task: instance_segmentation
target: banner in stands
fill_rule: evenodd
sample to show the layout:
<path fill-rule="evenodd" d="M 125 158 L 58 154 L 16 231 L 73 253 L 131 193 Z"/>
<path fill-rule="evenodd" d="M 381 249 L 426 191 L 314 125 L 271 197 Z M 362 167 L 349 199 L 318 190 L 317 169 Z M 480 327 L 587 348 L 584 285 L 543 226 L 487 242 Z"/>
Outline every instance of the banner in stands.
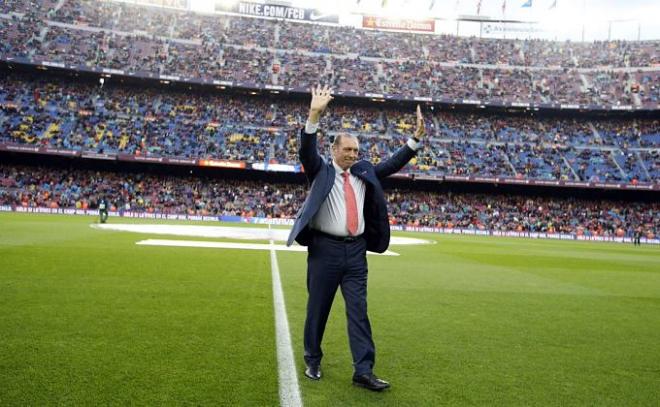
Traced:
<path fill-rule="evenodd" d="M 273 163 L 254 163 L 251 165 L 252 169 L 263 171 L 288 172 L 300 172 L 300 166 L 298 165 L 283 164 Z"/>
<path fill-rule="evenodd" d="M 222 12 L 228 12 L 251 16 L 277 18 L 298 21 L 306 21 L 332 23 L 336 24 L 340 21 L 338 14 L 332 14 L 322 13 L 315 9 L 303 8 L 275 4 L 246 2 L 242 1 L 232 5 L 228 5 L 223 2 L 217 2 L 215 6 L 215 11 Z"/>
<path fill-rule="evenodd" d="M 428 32 L 432 33 L 435 32 L 435 20 L 431 19 L 420 20 L 410 19 L 402 19 L 371 16 L 364 15 L 362 26 L 365 28 L 392 30 L 399 30 L 419 32 Z"/>
<path fill-rule="evenodd" d="M 234 160 L 224 160 L 208 159 L 203 160 L 199 160 L 198 165 L 204 167 L 217 167 L 239 169 L 246 169 L 246 162 Z"/>
<path fill-rule="evenodd" d="M 537 23 L 513 23 L 509 22 L 507 23 L 485 23 L 483 26 L 483 33 L 488 34 L 520 33 L 526 34 L 535 33 L 539 33 L 544 32 L 534 24 Z"/>
<path fill-rule="evenodd" d="M 188 6 L 188 0 L 138 0 L 140 1 L 132 0 L 119 0 L 119 1 L 127 3 L 145 5 L 150 5 L 161 6 L 180 9 L 186 9 Z"/>

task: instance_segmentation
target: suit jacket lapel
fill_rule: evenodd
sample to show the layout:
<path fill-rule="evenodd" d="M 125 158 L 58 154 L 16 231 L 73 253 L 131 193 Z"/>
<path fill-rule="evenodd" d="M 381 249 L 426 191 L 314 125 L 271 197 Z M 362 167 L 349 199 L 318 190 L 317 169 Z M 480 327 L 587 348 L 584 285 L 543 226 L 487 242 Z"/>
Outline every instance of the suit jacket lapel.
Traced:
<path fill-rule="evenodd" d="M 355 163 L 350 169 L 351 174 L 361 179 L 366 182 L 373 183 L 373 179 L 371 179 L 370 175 L 370 168 L 371 164 L 366 161 L 362 160 Z"/>
<path fill-rule="evenodd" d="M 328 179 L 323 180 L 319 179 L 319 183 L 325 182 L 324 188 L 320 190 L 324 191 L 327 190 L 327 186 L 333 182 L 334 182 L 335 170 L 331 160 L 327 161 L 326 160 L 325 158 L 321 157 L 321 159 L 325 168 L 325 172 L 324 175 L 326 175 Z M 321 170 L 322 171 L 324 170 L 323 166 Z"/>

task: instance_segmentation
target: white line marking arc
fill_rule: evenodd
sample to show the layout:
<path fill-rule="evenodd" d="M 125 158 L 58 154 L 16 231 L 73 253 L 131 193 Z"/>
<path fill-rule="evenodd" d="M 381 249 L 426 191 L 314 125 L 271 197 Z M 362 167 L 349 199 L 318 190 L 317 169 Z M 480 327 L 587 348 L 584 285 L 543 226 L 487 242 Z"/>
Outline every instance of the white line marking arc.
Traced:
<path fill-rule="evenodd" d="M 270 251 L 273 293 L 273 298 L 275 313 L 276 343 L 278 366 L 280 406 L 295 407 L 302 406 L 302 403 L 294 359 L 283 291 L 282 289 L 278 263 L 275 249 L 273 247 Z M 269 243 L 274 246 L 272 239 Z"/>
<path fill-rule="evenodd" d="M 137 245 L 146 246 L 160 246 L 183 247 L 211 248 L 228 249 L 256 250 L 306 252 L 307 248 L 303 246 L 296 245 L 289 247 L 285 245 L 230 242 L 199 241 L 191 240 L 179 240 L 157 239 L 148 239 L 136 242 Z M 399 254 L 388 250 L 384 253 L 380 254 L 376 253 L 368 252 L 369 255 L 399 256 Z"/>
<path fill-rule="evenodd" d="M 217 238 L 221 238 L 251 240 L 263 240 L 286 241 L 289 233 L 289 229 L 270 229 L 255 227 L 210 226 L 194 225 L 154 224 L 125 224 L 115 223 L 109 224 L 92 224 L 91 227 L 98 229 L 149 234 Z M 434 242 L 423 239 L 399 236 L 391 236 L 390 245 L 408 245 L 429 244 Z"/>

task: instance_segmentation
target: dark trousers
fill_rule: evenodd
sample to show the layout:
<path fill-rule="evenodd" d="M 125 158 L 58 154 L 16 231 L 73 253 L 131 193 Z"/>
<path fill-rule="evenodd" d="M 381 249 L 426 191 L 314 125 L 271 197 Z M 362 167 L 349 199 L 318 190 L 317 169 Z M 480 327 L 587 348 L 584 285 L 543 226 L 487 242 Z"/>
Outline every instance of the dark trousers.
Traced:
<path fill-rule="evenodd" d="M 359 375 L 372 372 L 375 359 L 375 347 L 373 342 L 370 324 L 367 314 L 367 278 L 366 241 L 362 238 L 349 242 L 341 242 L 316 234 L 308 248 L 307 288 L 308 292 L 307 314 L 304 332 L 305 361 L 309 365 L 319 365 L 323 355 L 321 344 L 326 324 L 337 289 L 340 286 L 345 301 L 349 340 L 355 373 Z"/>

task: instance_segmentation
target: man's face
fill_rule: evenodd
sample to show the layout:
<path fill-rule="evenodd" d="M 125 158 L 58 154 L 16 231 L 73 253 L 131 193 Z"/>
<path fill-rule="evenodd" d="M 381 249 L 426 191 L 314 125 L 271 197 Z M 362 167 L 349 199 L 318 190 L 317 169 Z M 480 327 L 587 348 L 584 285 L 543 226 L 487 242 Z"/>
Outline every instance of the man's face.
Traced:
<path fill-rule="evenodd" d="M 353 165 L 358 158 L 359 146 L 356 138 L 343 136 L 340 139 L 338 144 L 333 146 L 333 159 L 336 164 L 345 171 Z"/>

